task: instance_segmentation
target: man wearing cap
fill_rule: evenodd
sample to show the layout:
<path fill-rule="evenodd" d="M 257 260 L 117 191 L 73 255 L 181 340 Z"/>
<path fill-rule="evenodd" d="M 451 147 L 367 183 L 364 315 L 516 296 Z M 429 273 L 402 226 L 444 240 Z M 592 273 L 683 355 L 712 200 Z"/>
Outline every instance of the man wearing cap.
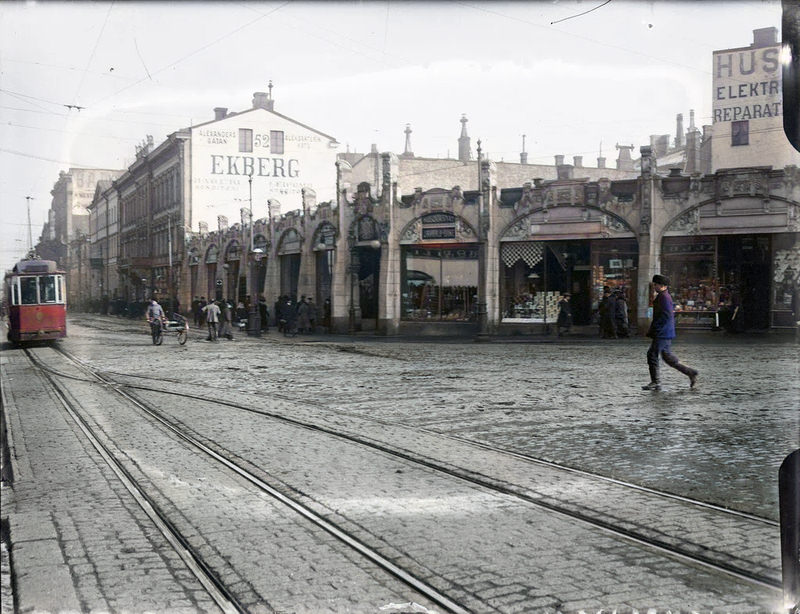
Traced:
<path fill-rule="evenodd" d="M 653 301 L 653 318 L 647 334 L 652 340 L 650 347 L 647 353 L 647 360 L 651 379 L 650 383 L 642 387 L 645 390 L 660 390 L 659 361 L 662 357 L 665 363 L 689 377 L 691 389 L 695 386 L 698 375 L 698 371 L 681 363 L 678 358 L 671 350 L 671 341 L 675 336 L 674 305 L 667 288 L 669 284 L 669 279 L 662 275 L 656 274 L 652 279 L 652 283 L 657 293 Z"/>

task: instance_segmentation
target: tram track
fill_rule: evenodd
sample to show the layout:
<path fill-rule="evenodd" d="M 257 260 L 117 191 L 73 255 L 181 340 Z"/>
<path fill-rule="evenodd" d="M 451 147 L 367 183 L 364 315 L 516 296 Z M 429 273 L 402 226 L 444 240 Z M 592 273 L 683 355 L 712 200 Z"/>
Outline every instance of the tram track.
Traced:
<path fill-rule="evenodd" d="M 315 431 L 368 447 L 455 478 L 461 479 L 502 494 L 512 496 L 539 507 L 600 529 L 615 536 L 659 551 L 670 556 L 771 589 L 781 589 L 779 569 L 765 569 L 722 550 L 716 551 L 701 544 L 687 543 L 676 545 L 668 535 L 598 515 L 590 509 L 545 498 L 518 485 L 506 483 L 492 476 L 462 467 L 456 467 L 441 460 L 390 445 L 373 438 L 272 412 L 217 397 L 141 385 L 104 380 L 106 385 L 124 388 L 172 395 L 196 401 L 213 403 L 279 420 L 297 427 Z M 761 531 L 777 531 L 777 523 L 769 519 L 669 493 L 663 492 L 509 451 L 478 442 L 417 428 L 419 432 L 438 437 L 444 437 L 472 447 L 534 465 L 635 492 L 643 496 L 652 497 L 732 520 L 755 531 L 757 525 Z M 181 383 L 174 380 L 116 373 L 114 377 L 128 377 L 173 385 Z M 322 404 L 283 395 L 284 401 L 321 408 Z M 61 349 L 63 354 L 95 377 L 100 377 L 95 371 Z M 375 424 L 398 426 L 394 423 L 372 419 Z M 104 376 L 110 376 L 110 372 L 104 371 Z"/>
<path fill-rule="evenodd" d="M 425 581 L 413 575 L 358 539 L 291 497 L 271 486 L 236 461 L 233 454 L 222 454 L 163 417 L 158 410 L 123 389 L 130 387 L 107 380 L 60 348 L 55 348 L 89 377 L 83 378 L 56 370 L 46 365 L 28 349 L 24 351 L 29 360 L 49 383 L 54 393 L 68 414 L 119 479 L 218 606 L 225 614 L 242 613 L 248 611 L 220 577 L 184 537 L 125 467 L 115 458 L 112 452 L 95 434 L 91 425 L 81 414 L 80 408 L 70 398 L 55 378 L 63 378 L 99 384 L 119 395 L 182 441 L 211 458 L 251 484 L 257 490 L 281 503 L 315 526 L 323 530 L 354 551 L 422 596 L 453 614 L 466 614 L 470 611 Z"/>

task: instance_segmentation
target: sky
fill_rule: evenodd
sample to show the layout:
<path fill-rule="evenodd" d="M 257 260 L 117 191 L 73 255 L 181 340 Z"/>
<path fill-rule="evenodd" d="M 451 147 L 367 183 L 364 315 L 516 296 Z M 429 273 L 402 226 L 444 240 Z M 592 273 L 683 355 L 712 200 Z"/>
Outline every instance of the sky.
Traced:
<path fill-rule="evenodd" d="M 351 2 L 0 2 L 0 268 L 7 269 L 29 249 L 28 208 L 34 244 L 42 231 L 59 171 L 78 168 L 124 169 L 135 160 L 135 147 L 152 135 L 156 145 L 178 129 L 214 119 L 213 107 L 226 107 L 233 112 L 250 109 L 254 91 L 266 91 L 271 80 L 276 111 L 338 139 L 341 151 L 368 152 L 374 143 L 380 151 L 403 153 L 407 123 L 415 156 L 457 157 L 462 114 L 474 147 L 478 139 L 490 159 L 518 162 L 524 136 L 529 163 L 553 164 L 555 155 L 583 155 L 585 166 L 594 166 L 600 152 L 613 167 L 617 144 L 635 146 L 634 153 L 654 134 L 675 134 L 677 113 L 683 113 L 685 129 L 693 108 L 698 128 L 711 123 L 711 52 L 750 45 L 754 28 L 781 27 L 781 0 L 675 1 L 572 0 L 412 2 L 399 0 Z"/>

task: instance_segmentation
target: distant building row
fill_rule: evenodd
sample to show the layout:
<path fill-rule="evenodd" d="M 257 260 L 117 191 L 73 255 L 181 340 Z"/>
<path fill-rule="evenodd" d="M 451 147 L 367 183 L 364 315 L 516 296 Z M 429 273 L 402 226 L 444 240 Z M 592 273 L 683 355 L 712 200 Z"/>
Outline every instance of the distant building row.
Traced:
<path fill-rule="evenodd" d="M 467 333 L 475 327 L 479 298 L 485 298 L 490 330 L 529 330 L 554 319 L 558 293 L 571 292 L 576 323 L 590 323 L 604 285 L 622 288 L 630 301 L 632 319 L 643 324 L 647 318 L 647 280 L 658 270 L 673 277 L 681 324 L 701 326 L 732 324 L 745 328 L 791 327 L 798 320 L 796 292 L 800 277 L 798 154 L 785 139 L 781 127 L 780 77 L 774 28 L 756 30 L 752 46 L 714 53 L 714 125 L 696 129 L 692 111 L 687 132 L 678 114 L 675 139 L 656 135 L 634 161 L 631 146 L 619 146 L 616 167 L 584 167 L 580 156 L 568 164 L 558 155 L 554 165 L 528 165 L 524 150 L 518 163 L 477 160 L 463 117 L 457 159 L 420 158 L 412 152 L 409 126 L 404 153 L 337 153 L 337 140 L 276 112 L 271 93 L 255 93 L 252 108 L 236 114 L 217 107 L 213 121 L 175 132 L 157 146 L 149 139 L 137 149 L 137 160 L 125 171 L 71 169 L 60 177 L 53 191 L 53 207 L 39 245 L 40 253 L 63 262 L 70 273 L 70 300 L 74 306 L 112 296 L 137 301 L 152 293 L 176 296 L 184 307 L 196 296 L 221 296 L 236 301 L 263 294 L 270 305 L 279 295 L 309 295 L 320 305 L 330 300 L 334 330 L 373 329 L 389 334 L 458 329 Z M 479 288 L 479 253 L 484 253 L 485 283 Z"/>

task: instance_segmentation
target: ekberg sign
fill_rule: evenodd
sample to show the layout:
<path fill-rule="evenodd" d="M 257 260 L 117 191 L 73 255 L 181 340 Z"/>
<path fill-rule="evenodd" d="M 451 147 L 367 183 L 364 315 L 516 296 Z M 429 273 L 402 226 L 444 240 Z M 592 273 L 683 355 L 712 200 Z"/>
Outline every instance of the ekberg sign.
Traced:
<path fill-rule="evenodd" d="M 255 109 L 192 128 L 191 148 L 192 190 L 192 203 L 195 221 L 206 221 L 212 230 L 219 214 L 237 220 L 242 206 L 249 206 L 251 176 L 253 215 L 256 219 L 267 216 L 267 200 L 274 199 L 280 202 L 284 211 L 302 208 L 301 190 L 311 188 L 316 194 L 317 202 L 332 200 L 335 195 L 337 142 L 332 138 L 264 109 Z"/>

